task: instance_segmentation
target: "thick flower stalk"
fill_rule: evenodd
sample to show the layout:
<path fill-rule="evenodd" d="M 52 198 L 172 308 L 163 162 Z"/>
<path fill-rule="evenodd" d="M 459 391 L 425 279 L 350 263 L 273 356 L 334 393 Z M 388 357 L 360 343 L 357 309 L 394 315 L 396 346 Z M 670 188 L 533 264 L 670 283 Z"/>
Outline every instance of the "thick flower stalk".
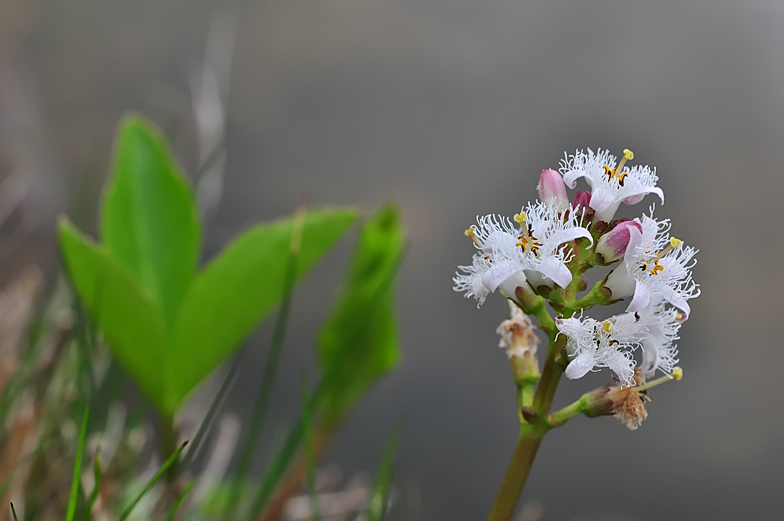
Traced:
<path fill-rule="evenodd" d="M 558 170 L 542 170 L 537 188 L 540 200 L 527 205 L 511 217 L 492 215 L 481 216 L 465 232 L 476 248 L 470 265 L 459 266 L 453 279 L 454 289 L 482 304 L 496 290 L 511 301 L 511 317 L 499 325 L 500 344 L 507 353 L 517 391 L 520 436 L 490 516 L 491 521 L 510 520 L 544 435 L 579 413 L 592 418 L 611 414 L 633 431 L 647 418 L 648 389 L 668 381 L 681 379 L 683 372 L 677 365 L 679 330 L 692 311 L 688 302 L 701 293 L 691 274 L 697 250 L 670 235 L 671 221 L 654 218 L 654 210 L 633 219 L 614 219 L 620 203 L 637 204 L 649 193 L 665 200 L 654 168 L 626 164 L 635 157 L 627 149 L 619 162 L 607 150 L 589 151 L 566 156 Z M 575 402 L 557 412 L 550 411 L 562 374 L 573 381 L 605 368 L 611 370 L 614 383 L 587 392 Z M 627 301 L 626 312 L 596 319 L 587 313 L 594 307 L 622 301 Z M 548 348 L 540 369 L 536 328 L 547 336 Z M 592 191 L 578 191 L 570 201 L 566 188 L 575 188 L 579 178 L 584 178 Z M 583 277 L 591 269 L 601 270 L 598 283 L 589 289 Z"/>

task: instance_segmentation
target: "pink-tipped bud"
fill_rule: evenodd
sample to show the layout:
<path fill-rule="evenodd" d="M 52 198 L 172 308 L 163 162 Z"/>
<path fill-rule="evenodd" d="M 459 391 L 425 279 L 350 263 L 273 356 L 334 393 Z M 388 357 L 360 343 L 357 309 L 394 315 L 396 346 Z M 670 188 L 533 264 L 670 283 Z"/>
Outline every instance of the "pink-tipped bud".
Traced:
<path fill-rule="evenodd" d="M 578 191 L 575 195 L 574 199 L 572 203 L 572 207 L 578 216 L 580 216 L 583 222 L 590 222 L 593 218 L 595 212 L 589 205 L 591 198 L 591 193 L 586 191 Z"/>
<path fill-rule="evenodd" d="M 642 234 L 642 227 L 638 222 L 627 220 L 618 223 L 608 232 L 603 235 L 599 240 L 595 252 L 602 257 L 602 259 L 605 264 L 613 262 L 621 258 L 624 254 L 629 243 L 631 235 L 630 228 L 635 227 Z"/>
<path fill-rule="evenodd" d="M 566 192 L 566 188 L 561 174 L 551 169 L 547 169 L 542 171 L 537 189 L 539 194 L 540 200 L 548 204 L 558 212 L 563 212 L 569 208 L 569 201 Z"/>

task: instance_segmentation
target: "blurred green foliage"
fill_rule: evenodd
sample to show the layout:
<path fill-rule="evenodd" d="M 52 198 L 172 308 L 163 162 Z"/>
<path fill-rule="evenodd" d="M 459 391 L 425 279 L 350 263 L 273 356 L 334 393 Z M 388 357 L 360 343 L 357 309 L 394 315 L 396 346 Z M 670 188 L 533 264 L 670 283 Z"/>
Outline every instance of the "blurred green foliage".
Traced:
<path fill-rule="evenodd" d="M 313 485 L 316 461 L 341 423 L 371 387 L 400 361 L 400 350 L 394 307 L 395 277 L 405 249 L 405 234 L 396 208 L 389 203 L 360 225 L 355 250 L 341 291 L 320 332 L 315 349 L 320 371 L 313 391 L 303 384 L 303 408 L 285 443 L 272 456 L 261 483 L 253 483 L 248 471 L 264 422 L 286 330 L 292 288 L 347 231 L 358 216 L 353 209 L 302 209 L 296 216 L 250 227 L 200 270 L 201 224 L 193 191 L 173 159 L 165 138 L 143 119 L 133 115 L 120 123 L 113 170 L 103 201 L 100 223 L 101 243 L 91 240 L 62 217 L 58 233 L 66 269 L 78 296 L 96 328 L 101 330 L 111 353 L 160 412 L 165 465 L 146 485 L 128 479 L 119 504 L 99 506 L 128 515 L 154 485 L 166 488 L 162 505 L 170 518 L 181 508 L 195 482 L 177 474 L 191 463 L 190 455 L 179 462 L 182 446 L 175 450 L 177 431 L 173 415 L 190 392 L 231 353 L 276 306 L 281 305 L 267 369 L 263 372 L 256 406 L 261 412 L 241 453 L 248 461 L 233 475 L 216 484 L 196 511 L 208 516 L 210 498 L 222 493 L 228 499 L 218 510 L 230 519 L 279 519 L 283 506 L 308 474 L 314 519 L 318 517 L 318 499 Z M 87 520 L 96 508 L 97 487 L 106 479 L 97 453 L 92 464 L 94 489 L 73 488 L 66 510 L 70 516 L 81 510 Z M 371 518 L 381 519 L 385 510 L 398 431 L 386 449 L 372 497 Z M 197 433 L 196 446 L 209 428 L 235 371 L 230 371 Z M 99 350 L 92 328 L 84 339 L 76 338 L 76 346 L 91 338 L 92 350 L 79 350 L 86 375 L 92 375 L 92 358 Z M 84 422 L 76 453 L 75 476 L 80 473 L 85 437 Z M 96 382 L 84 389 L 84 404 L 95 398 Z M 155 483 L 167 472 L 167 483 Z M 5 396 L 0 411 L 7 407 Z"/>
<path fill-rule="evenodd" d="M 101 219 L 103 244 L 92 243 L 66 220 L 60 222 L 60 239 L 65 262 L 79 295 L 105 335 L 115 356 L 164 415 L 171 416 L 189 392 L 236 348 L 260 320 L 281 300 L 293 220 L 289 219 L 254 227 L 233 241 L 201 273 L 196 270 L 199 258 L 200 226 L 193 193 L 174 164 L 164 138 L 138 117 L 129 117 L 120 127 L 113 175 L 105 197 Z M 296 278 L 300 278 L 330 249 L 355 219 L 355 211 L 320 209 L 306 212 Z"/>
<path fill-rule="evenodd" d="M 405 248 L 405 235 L 396 208 L 392 205 L 387 205 L 361 227 L 356 248 L 342 292 L 330 316 L 319 334 L 318 351 L 322 369 L 329 378 L 320 400 L 320 411 L 327 421 L 337 421 L 351 409 L 373 383 L 396 365 L 401 357 L 394 308 L 394 286 L 395 276 Z"/>

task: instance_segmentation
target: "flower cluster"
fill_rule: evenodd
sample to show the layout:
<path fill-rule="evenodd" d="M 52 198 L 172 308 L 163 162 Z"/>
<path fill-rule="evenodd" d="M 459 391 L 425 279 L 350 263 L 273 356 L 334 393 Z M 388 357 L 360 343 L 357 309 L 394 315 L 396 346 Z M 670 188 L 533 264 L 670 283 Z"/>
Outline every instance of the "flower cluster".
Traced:
<path fill-rule="evenodd" d="M 588 150 L 565 156 L 559 170 L 542 171 L 538 187 L 540 200 L 526 205 L 511 218 L 498 215 L 482 216 L 465 232 L 477 248 L 470 265 L 460 266 L 454 278 L 454 289 L 476 299 L 480 306 L 489 294 L 498 290 L 528 314 L 545 308 L 534 304 L 547 301 L 557 313 L 552 323 L 551 345 L 561 345 L 560 360 L 567 378 L 577 379 L 594 370 L 605 367 L 612 370 L 620 387 L 639 387 L 658 370 L 668 376 L 676 369 L 678 330 L 690 313 L 689 300 L 699 295 L 699 288 L 690 275 L 697 250 L 669 235 L 670 220 L 654 218 L 654 208 L 634 219 L 615 219 L 615 214 L 621 203 L 636 204 L 652 193 L 665 202 L 655 169 L 645 166 L 626 166 L 634 155 L 627 149 L 619 161 L 606 150 Z M 604 320 L 589 317 L 584 312 L 595 305 L 610 304 L 621 300 L 629 301 L 625 312 Z M 610 271 L 590 291 L 582 277 L 590 268 L 610 266 Z M 578 191 L 570 201 L 566 188 L 575 188 L 579 178 L 584 178 L 591 191 Z M 562 335 L 567 338 L 559 344 L 554 340 Z"/>

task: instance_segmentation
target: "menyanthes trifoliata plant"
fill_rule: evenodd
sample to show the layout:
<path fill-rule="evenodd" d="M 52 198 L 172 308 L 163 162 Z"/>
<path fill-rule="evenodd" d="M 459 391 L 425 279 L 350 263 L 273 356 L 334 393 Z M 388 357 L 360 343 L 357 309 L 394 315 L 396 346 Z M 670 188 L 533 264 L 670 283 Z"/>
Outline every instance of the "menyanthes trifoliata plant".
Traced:
<path fill-rule="evenodd" d="M 613 415 L 631 430 L 637 429 L 647 416 L 648 389 L 661 383 L 681 379 L 683 372 L 677 365 L 679 330 L 690 314 L 689 300 L 700 295 L 691 273 L 697 250 L 670 234 L 671 221 L 654 217 L 654 206 L 633 220 L 614 218 L 621 203 L 636 205 L 651 193 L 664 203 L 664 195 L 654 168 L 627 164 L 635 156 L 627 149 L 619 160 L 605 149 L 565 155 L 558 170 L 543 170 L 537 188 L 540 200 L 525 205 L 514 216 L 482 215 L 465 232 L 476 249 L 470 264 L 458 267 L 453 288 L 482 304 L 491 293 L 499 293 L 510 301 L 511 317 L 499 325 L 500 346 L 506 350 L 517 390 L 521 430 L 519 440 L 489 519 L 493 521 L 510 520 L 544 434 L 580 413 L 590 417 Z M 561 375 L 573 380 L 604 368 L 611 370 L 614 382 L 584 394 L 580 399 L 556 413 L 550 410 Z M 621 301 L 628 303 L 624 312 L 608 318 L 591 318 L 589 309 Z M 534 328 L 541 329 L 550 341 L 542 368 L 537 359 L 538 342 Z M 601 269 L 600 280 L 589 290 L 584 275 L 593 268 Z M 570 201 L 566 188 L 574 189 L 582 177 L 592 190 L 578 191 Z"/>

